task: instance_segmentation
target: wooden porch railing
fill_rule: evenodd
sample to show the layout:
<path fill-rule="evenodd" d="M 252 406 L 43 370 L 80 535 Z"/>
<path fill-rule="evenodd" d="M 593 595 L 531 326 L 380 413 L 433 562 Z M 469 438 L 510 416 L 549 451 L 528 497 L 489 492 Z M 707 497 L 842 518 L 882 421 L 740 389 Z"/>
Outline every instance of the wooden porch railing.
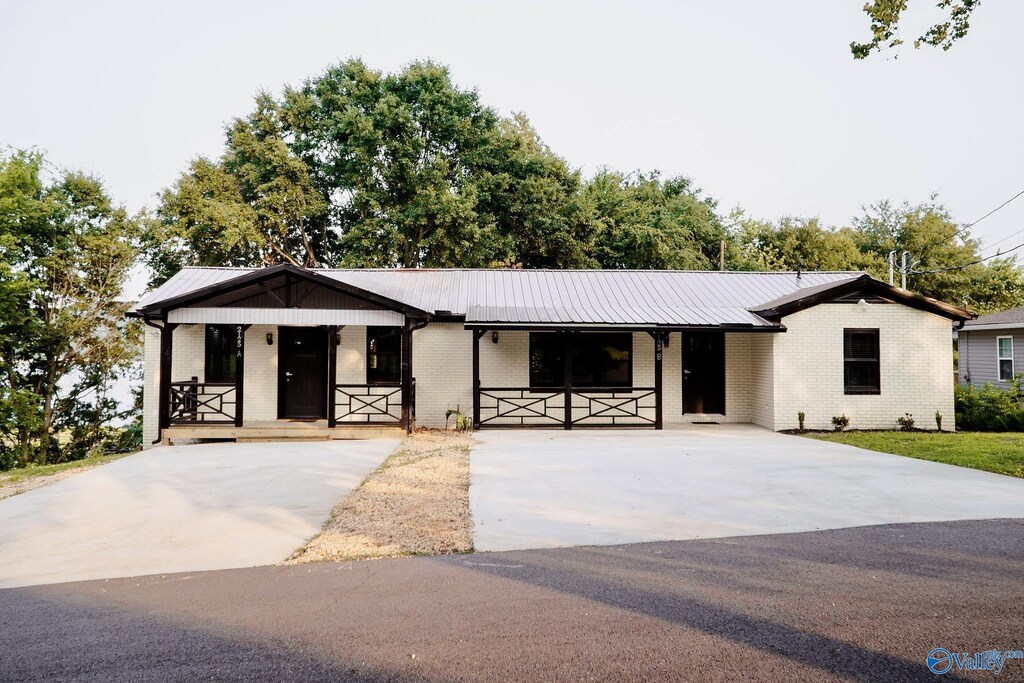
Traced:
<path fill-rule="evenodd" d="M 236 385 L 232 383 L 199 382 L 197 376 L 187 381 L 171 382 L 169 392 L 169 424 L 234 424 L 237 405 Z"/>
<path fill-rule="evenodd" d="M 400 382 L 383 384 L 334 384 L 334 421 L 339 424 L 359 424 L 392 425 L 401 424 L 402 414 L 402 387 Z"/>
<path fill-rule="evenodd" d="M 657 394 L 655 387 L 580 387 L 540 389 L 527 387 L 480 387 L 477 393 L 479 412 L 478 426 L 569 426 L 573 427 L 604 426 L 608 427 L 656 426 Z"/>

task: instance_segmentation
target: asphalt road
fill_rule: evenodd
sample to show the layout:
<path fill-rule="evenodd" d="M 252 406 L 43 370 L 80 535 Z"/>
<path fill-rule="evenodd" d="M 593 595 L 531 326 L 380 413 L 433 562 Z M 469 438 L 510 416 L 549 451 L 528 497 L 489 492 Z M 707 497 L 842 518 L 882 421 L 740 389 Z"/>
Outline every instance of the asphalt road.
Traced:
<path fill-rule="evenodd" d="M 0 590 L 0 681 L 154 681 L 201 680 L 390 681 L 869 681 L 964 680 L 956 670 L 937 679 L 924 668 L 925 655 L 936 645 L 962 651 L 1024 648 L 1024 519 L 880 526 L 798 534 L 351 563 L 230 570 Z M 1024 680 L 1024 661 L 1010 661 L 999 678 L 977 671 L 970 680 Z"/>

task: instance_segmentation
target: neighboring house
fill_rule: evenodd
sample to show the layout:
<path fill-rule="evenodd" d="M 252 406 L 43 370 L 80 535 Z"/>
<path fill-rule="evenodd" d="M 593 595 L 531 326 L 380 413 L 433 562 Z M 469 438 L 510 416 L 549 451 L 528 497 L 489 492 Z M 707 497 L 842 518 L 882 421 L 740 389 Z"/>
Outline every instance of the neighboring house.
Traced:
<path fill-rule="evenodd" d="M 807 428 L 830 429 L 832 416 L 847 414 L 853 428 L 891 428 L 908 411 L 926 426 L 937 411 L 953 429 L 953 382 L 950 329 L 974 316 L 967 311 L 884 284 L 858 272 L 785 273 L 597 270 L 332 270 L 276 266 L 260 269 L 186 268 L 144 298 L 130 314 L 146 321 L 144 410 L 147 444 L 161 438 L 272 437 L 306 419 L 326 430 L 373 424 L 444 426 L 446 409 L 460 409 L 478 427 L 652 427 L 691 422 L 749 422 L 775 430 L 797 428 L 798 412 L 805 412 Z"/>
<path fill-rule="evenodd" d="M 961 382 L 977 386 L 989 384 L 1008 389 L 1015 375 L 1024 373 L 1024 307 L 986 315 L 967 321 L 958 334 L 959 370 Z"/>

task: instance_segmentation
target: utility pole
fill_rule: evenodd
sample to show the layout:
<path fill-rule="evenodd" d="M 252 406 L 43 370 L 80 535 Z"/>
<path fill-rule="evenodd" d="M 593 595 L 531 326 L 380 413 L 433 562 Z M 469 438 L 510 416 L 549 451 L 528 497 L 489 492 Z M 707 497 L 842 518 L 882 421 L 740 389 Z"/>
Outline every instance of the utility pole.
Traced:
<path fill-rule="evenodd" d="M 910 261 L 910 255 L 908 251 L 902 251 L 901 276 L 901 288 L 905 290 L 907 289 L 907 276 L 909 271 Z"/>
<path fill-rule="evenodd" d="M 888 269 L 888 284 L 893 287 L 894 284 L 894 278 L 895 262 L 896 254 L 895 250 L 889 252 L 887 259 Z"/>
<path fill-rule="evenodd" d="M 720 240 L 719 263 L 719 270 L 724 272 L 725 268 L 725 261 L 726 243 L 724 239 Z"/>

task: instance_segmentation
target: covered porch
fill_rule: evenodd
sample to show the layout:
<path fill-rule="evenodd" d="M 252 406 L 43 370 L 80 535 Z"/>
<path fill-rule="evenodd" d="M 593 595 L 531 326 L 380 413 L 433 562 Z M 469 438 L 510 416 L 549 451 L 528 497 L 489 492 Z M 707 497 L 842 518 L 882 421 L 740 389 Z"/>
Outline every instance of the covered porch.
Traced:
<path fill-rule="evenodd" d="M 152 430 L 152 443 L 202 439 L 231 439 L 242 441 L 297 439 L 365 438 L 386 430 L 411 429 L 414 419 L 415 382 L 412 376 L 412 331 L 420 321 L 387 300 L 335 281 L 317 282 L 315 274 L 296 276 L 291 269 L 269 270 L 163 305 L 158 316 L 147 316 L 147 353 L 158 349 L 158 372 L 147 382 L 145 402 L 158 405 L 157 423 Z"/>

